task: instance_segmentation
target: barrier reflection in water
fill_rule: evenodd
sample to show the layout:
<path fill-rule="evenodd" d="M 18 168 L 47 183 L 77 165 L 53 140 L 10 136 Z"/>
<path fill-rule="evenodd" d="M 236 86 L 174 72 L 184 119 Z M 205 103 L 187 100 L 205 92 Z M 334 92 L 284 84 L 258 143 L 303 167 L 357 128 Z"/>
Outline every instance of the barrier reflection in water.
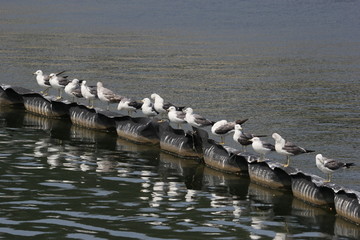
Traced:
<path fill-rule="evenodd" d="M 43 130 L 49 133 L 51 138 L 61 139 L 62 140 L 69 140 L 70 138 L 70 129 L 72 125 L 69 119 L 59 119 L 49 118 L 34 114 L 35 113 L 26 113 L 24 117 L 23 126 L 23 127 L 28 128 Z"/>
<path fill-rule="evenodd" d="M 336 216 L 336 218 L 334 226 L 334 233 L 336 236 L 353 238 L 354 239 L 360 239 L 360 228 L 358 224 L 355 224 L 346 220 L 342 217 Z"/>
<path fill-rule="evenodd" d="M 87 147 L 91 147 L 95 149 L 97 148 L 101 148 L 115 150 L 116 146 L 117 136 L 115 132 L 107 132 L 91 129 L 84 128 L 76 125 L 72 125 L 70 129 L 71 133 L 70 137 L 72 142 L 73 143 L 86 146 Z"/>
<path fill-rule="evenodd" d="M 187 188 L 193 190 L 198 190 L 202 189 L 202 181 L 204 173 L 204 166 L 197 161 L 192 159 L 185 159 L 179 158 L 168 153 L 160 152 L 160 156 L 159 169 L 164 175 L 168 175 L 169 169 L 175 170 L 176 174 L 181 176 L 184 178 L 184 182 Z"/>
<path fill-rule="evenodd" d="M 321 229 L 321 231 L 330 235 L 334 235 L 334 228 L 335 216 L 331 210 L 317 207 L 313 205 L 308 204 L 305 202 L 297 198 L 293 198 L 291 209 L 292 215 L 298 216 L 298 221 L 309 229 L 311 229 L 308 231 Z"/>
<path fill-rule="evenodd" d="M 12 108 L 8 106 L 0 106 L 0 115 L 1 119 L 5 119 L 0 123 L 5 127 L 16 128 L 20 128 L 22 127 L 24 122 L 24 118 L 26 114 L 26 112 L 21 109 L 18 109 Z"/>

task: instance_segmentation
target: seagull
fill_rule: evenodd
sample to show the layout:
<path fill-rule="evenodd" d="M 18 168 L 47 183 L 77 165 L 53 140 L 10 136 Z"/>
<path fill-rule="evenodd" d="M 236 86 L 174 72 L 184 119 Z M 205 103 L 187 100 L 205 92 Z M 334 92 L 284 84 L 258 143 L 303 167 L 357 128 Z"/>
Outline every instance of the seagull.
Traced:
<path fill-rule="evenodd" d="M 235 127 L 236 124 L 242 124 L 248 120 L 249 119 L 246 119 L 242 120 L 237 120 L 233 122 L 229 122 L 226 120 L 222 120 L 215 122 L 211 129 L 212 134 L 216 135 L 221 137 L 221 141 L 220 144 L 225 144 L 225 136 L 235 131 L 234 127 Z"/>
<path fill-rule="evenodd" d="M 293 156 L 305 153 L 315 152 L 312 150 L 308 150 L 304 148 L 296 146 L 296 145 L 290 142 L 286 142 L 278 133 L 274 133 L 273 132 L 272 137 L 275 141 L 275 146 L 276 152 L 282 155 L 286 155 L 287 157 L 287 164 L 284 165 L 284 167 L 288 167 L 290 164 L 290 156 Z"/>
<path fill-rule="evenodd" d="M 209 120 L 197 114 L 195 114 L 193 113 L 193 109 L 189 107 L 184 110 L 186 114 L 184 120 L 190 125 L 194 127 L 203 127 L 207 126 L 214 125 L 215 122 Z"/>
<path fill-rule="evenodd" d="M 36 79 L 39 86 L 46 88 L 44 91 L 40 91 L 41 94 L 47 95 L 48 91 L 51 87 L 50 82 L 49 84 L 49 79 L 50 79 L 49 75 L 45 75 L 42 70 L 38 70 L 32 74 L 35 75 L 36 75 Z M 55 74 L 58 75 L 59 75 L 65 72 L 66 71 L 62 71 L 58 73 Z"/>
<path fill-rule="evenodd" d="M 81 94 L 82 94 L 84 98 L 88 100 L 88 106 L 89 108 L 93 108 L 94 103 L 94 99 L 98 98 L 97 97 L 97 87 L 95 86 L 87 86 L 86 82 L 84 79 L 81 84 Z"/>
<path fill-rule="evenodd" d="M 275 151 L 275 147 L 273 144 L 267 143 L 263 141 L 261 141 L 259 137 L 254 137 L 251 139 L 250 140 L 252 143 L 253 150 L 261 155 L 259 160 L 262 161 L 265 159 L 265 155 L 269 152 L 271 151 Z"/>
<path fill-rule="evenodd" d="M 245 153 L 246 149 L 246 146 L 250 145 L 253 143 L 249 140 L 255 137 L 265 137 L 268 135 L 256 135 L 249 133 L 244 133 L 240 124 L 236 124 L 234 127 L 235 132 L 234 130 L 233 140 L 236 142 L 241 144 Z"/>
<path fill-rule="evenodd" d="M 72 101 L 75 102 L 75 97 L 77 98 L 81 98 L 83 97 L 81 93 L 80 80 L 76 79 L 74 79 L 66 85 L 64 89 L 65 93 L 67 93 L 71 98 L 72 96 Z"/>
<path fill-rule="evenodd" d="M 65 86 L 71 81 L 67 79 L 67 76 L 60 76 L 55 73 L 51 73 L 49 76 L 49 82 L 52 88 L 58 89 L 59 97 L 58 95 L 57 99 L 62 99 L 62 92 L 61 90 L 65 88 Z"/>
<path fill-rule="evenodd" d="M 149 98 L 144 98 L 142 101 L 143 103 L 141 108 L 144 115 L 146 115 L 148 117 L 153 117 L 158 115 L 160 113 L 156 111 L 153 105 L 153 104 Z"/>
<path fill-rule="evenodd" d="M 322 154 L 317 154 L 315 158 L 316 160 L 316 165 L 323 173 L 328 174 L 328 179 L 323 182 L 330 182 L 331 180 L 332 173 L 336 171 L 337 170 L 344 168 L 348 168 L 355 165 L 354 163 L 345 163 L 333 160 L 334 159 L 329 159 L 325 157 L 322 156 Z"/>
<path fill-rule="evenodd" d="M 109 110 L 109 107 L 110 103 L 119 103 L 123 97 L 114 93 L 114 92 L 107 88 L 103 87 L 103 83 L 101 82 L 97 82 L 97 94 L 99 99 L 104 102 L 107 102 L 107 110 Z"/>
<path fill-rule="evenodd" d="M 180 128 L 180 125 L 186 122 L 185 119 L 184 120 L 186 114 L 185 113 L 181 111 L 177 111 L 175 106 L 170 106 L 167 111 L 168 111 L 168 117 L 171 123 L 172 122 L 178 124 L 178 128 Z"/>
<path fill-rule="evenodd" d="M 170 106 L 175 106 L 176 110 L 180 111 L 185 107 L 177 107 L 171 103 L 167 102 L 165 103 L 163 98 L 159 95 L 155 93 L 154 93 L 152 94 L 151 95 L 151 99 L 155 100 L 154 101 L 154 107 L 157 112 L 159 112 L 159 114 L 163 116 L 167 111 Z"/>
<path fill-rule="evenodd" d="M 142 105 L 143 104 L 125 97 L 123 97 L 119 103 L 117 107 L 117 110 L 121 111 L 122 110 L 126 110 L 128 111 L 128 115 L 131 116 L 132 112 L 136 111 L 137 109 L 141 109 Z"/>

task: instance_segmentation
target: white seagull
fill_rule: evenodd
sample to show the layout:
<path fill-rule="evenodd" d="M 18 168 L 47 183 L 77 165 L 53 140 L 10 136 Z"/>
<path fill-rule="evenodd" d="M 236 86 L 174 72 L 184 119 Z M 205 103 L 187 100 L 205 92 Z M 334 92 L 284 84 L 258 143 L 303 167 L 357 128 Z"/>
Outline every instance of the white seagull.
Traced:
<path fill-rule="evenodd" d="M 329 182 L 331 181 L 332 173 L 340 169 L 344 168 L 348 168 L 355 165 L 354 163 L 345 163 L 333 160 L 334 159 L 329 159 L 325 157 L 322 156 L 322 154 L 317 154 L 315 158 L 316 160 L 316 166 L 324 173 L 328 175 L 328 179 L 324 182 Z"/>
<path fill-rule="evenodd" d="M 67 76 L 62 76 L 58 75 L 55 73 L 51 73 L 49 76 L 49 82 L 52 88 L 58 89 L 59 97 L 58 95 L 57 99 L 62 99 L 62 89 L 64 89 L 66 85 L 71 81 L 67 79 Z"/>
<path fill-rule="evenodd" d="M 193 109 L 191 108 L 187 108 L 183 111 L 186 113 L 185 118 L 184 118 L 186 122 L 190 125 L 194 127 L 203 127 L 213 125 L 215 122 L 209 120 L 205 118 L 200 115 L 196 114 L 193 113 Z"/>
<path fill-rule="evenodd" d="M 81 84 L 81 94 L 82 94 L 84 98 L 88 100 L 88 106 L 89 108 L 93 108 L 94 106 L 94 99 L 98 98 L 97 97 L 97 87 L 95 86 L 87 86 L 86 82 L 84 79 Z"/>
<path fill-rule="evenodd" d="M 32 74 L 37 76 L 36 77 L 36 78 L 38 85 L 44 88 L 47 88 L 43 91 L 40 91 L 41 94 L 47 95 L 48 91 L 51 87 L 50 82 L 49 84 L 49 79 L 50 79 L 49 75 L 44 74 L 42 70 L 37 70 L 37 71 Z M 55 74 L 58 75 L 59 75 L 65 72 L 66 71 L 62 71 L 58 73 Z"/>
<path fill-rule="evenodd" d="M 64 89 L 65 93 L 72 97 L 72 101 L 75 102 L 75 97 L 77 98 L 81 98 L 83 97 L 81 93 L 80 81 L 78 79 L 74 79 L 66 85 Z"/>
<path fill-rule="evenodd" d="M 170 106 L 167 111 L 168 111 L 168 117 L 170 121 L 171 122 L 176 123 L 178 126 L 179 129 L 181 126 L 181 124 L 186 123 L 185 118 L 185 113 L 181 111 L 177 111 L 175 106 Z"/>
<path fill-rule="evenodd" d="M 276 152 L 282 155 L 286 155 L 287 157 L 287 164 L 284 165 L 284 167 L 288 167 L 290 164 L 290 156 L 293 156 L 305 153 L 315 152 L 312 150 L 308 150 L 304 148 L 296 146 L 296 145 L 290 142 L 285 141 L 278 133 L 274 133 L 273 132 L 272 137 L 275 141 L 275 148 Z"/>
<path fill-rule="evenodd" d="M 180 111 L 184 108 L 182 107 L 178 107 L 169 102 L 165 102 L 164 99 L 158 94 L 154 93 L 152 94 L 151 95 L 151 99 L 155 100 L 154 101 L 154 106 L 155 110 L 162 116 L 162 119 L 167 112 L 167 111 L 170 106 L 175 106 L 176 110 Z"/>
<path fill-rule="evenodd" d="M 140 103 L 136 101 L 134 101 L 129 98 L 123 97 L 119 103 L 117 107 L 117 110 L 121 111 L 122 110 L 126 110 L 128 111 L 128 115 L 131 116 L 131 114 L 142 107 L 142 103 Z"/>
<path fill-rule="evenodd" d="M 265 155 L 269 152 L 271 151 L 275 151 L 275 147 L 273 144 L 267 143 L 263 141 L 261 141 L 259 137 L 253 137 L 253 138 L 249 140 L 252 142 L 252 146 L 254 151 L 260 154 L 260 159 L 258 160 L 262 161 L 265 159 Z"/>
<path fill-rule="evenodd" d="M 225 144 L 225 136 L 226 136 L 235 131 L 234 127 L 238 124 L 241 124 L 247 121 L 249 119 L 245 119 L 243 120 L 237 120 L 233 122 L 229 122 L 226 120 L 221 120 L 214 123 L 214 124 L 211 128 L 211 132 L 213 135 L 220 136 L 221 140 L 220 144 Z"/>
<path fill-rule="evenodd" d="M 145 98 L 141 101 L 143 102 L 141 109 L 144 115 L 146 115 L 148 117 L 153 117 L 158 115 L 159 114 L 155 109 L 153 105 L 153 104 L 149 98 Z"/>
<path fill-rule="evenodd" d="M 240 124 L 236 124 L 234 127 L 235 132 L 234 130 L 233 140 L 236 142 L 241 144 L 244 152 L 246 151 L 246 146 L 251 145 L 252 143 L 251 139 L 255 137 L 265 137 L 268 135 L 257 135 L 249 133 L 245 133 L 242 131 L 242 127 Z"/>
<path fill-rule="evenodd" d="M 110 103 L 119 103 L 123 97 L 114 93 L 114 92 L 109 89 L 104 87 L 102 82 L 97 82 L 97 93 L 99 100 L 100 100 L 107 103 L 107 110 L 109 110 L 109 107 Z"/>

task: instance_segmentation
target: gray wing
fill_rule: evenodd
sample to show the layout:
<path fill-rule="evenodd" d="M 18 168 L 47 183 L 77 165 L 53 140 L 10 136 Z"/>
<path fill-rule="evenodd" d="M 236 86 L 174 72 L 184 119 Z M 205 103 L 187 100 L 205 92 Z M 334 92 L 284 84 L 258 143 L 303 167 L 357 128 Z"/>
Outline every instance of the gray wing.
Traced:
<path fill-rule="evenodd" d="M 120 102 L 123 97 L 114 93 L 114 92 L 109 89 L 105 88 L 103 88 L 102 91 L 106 98 L 109 99 L 110 102 Z"/>
<path fill-rule="evenodd" d="M 345 166 L 345 164 L 341 162 L 338 162 L 332 159 L 325 159 L 324 164 L 325 167 L 330 169 L 332 170 L 336 170 Z"/>
<path fill-rule="evenodd" d="M 49 81 L 50 79 L 49 75 L 43 75 L 44 80 L 44 84 L 50 86 L 51 86 Z"/>
<path fill-rule="evenodd" d="M 286 151 L 294 155 L 303 154 L 301 153 L 315 152 L 312 150 L 308 150 L 301 147 L 299 147 L 294 144 L 290 142 L 286 142 L 283 148 Z"/>
<path fill-rule="evenodd" d="M 65 86 L 71 81 L 69 80 L 65 77 L 58 77 L 59 86 L 60 85 Z"/>
<path fill-rule="evenodd" d="M 91 94 L 96 96 L 97 98 L 97 86 L 88 86 L 88 89 Z"/>
<path fill-rule="evenodd" d="M 56 73 L 56 76 L 60 75 L 65 72 L 67 71 L 66 70 Z"/>
<path fill-rule="evenodd" d="M 186 114 L 184 112 L 178 111 L 177 110 L 176 115 L 178 118 L 183 120 L 185 118 Z"/>
<path fill-rule="evenodd" d="M 75 97 L 79 98 L 82 98 L 83 96 L 81 92 L 81 88 L 79 87 L 75 89 L 71 92 Z"/>
<path fill-rule="evenodd" d="M 272 144 L 264 142 L 262 142 L 263 146 L 266 148 L 272 150 L 270 151 L 275 151 L 275 146 Z"/>
<path fill-rule="evenodd" d="M 195 119 L 195 123 L 202 125 L 212 125 L 212 122 L 201 116 L 197 114 L 193 114 L 193 115 Z"/>
<path fill-rule="evenodd" d="M 140 109 L 142 105 L 143 104 L 134 100 L 135 101 L 133 101 L 129 99 L 130 101 L 128 105 L 135 108 L 136 109 Z"/>
<path fill-rule="evenodd" d="M 215 132 L 217 134 L 225 134 L 229 132 L 230 131 L 234 130 L 235 123 L 234 122 L 230 122 L 228 123 L 223 125 L 216 129 Z"/>

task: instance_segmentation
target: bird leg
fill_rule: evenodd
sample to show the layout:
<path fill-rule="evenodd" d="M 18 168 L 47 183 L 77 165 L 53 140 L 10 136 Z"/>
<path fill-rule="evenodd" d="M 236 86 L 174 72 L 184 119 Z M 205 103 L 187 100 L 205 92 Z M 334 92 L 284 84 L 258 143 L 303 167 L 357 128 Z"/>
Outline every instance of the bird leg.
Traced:
<path fill-rule="evenodd" d="M 328 179 L 323 182 L 331 182 L 331 173 L 328 174 Z"/>
<path fill-rule="evenodd" d="M 48 92 L 50 88 L 46 88 L 44 91 L 40 91 L 40 94 L 44 94 L 42 95 L 46 96 L 48 95 Z"/>
<path fill-rule="evenodd" d="M 284 167 L 288 167 L 290 164 L 290 156 L 287 156 L 287 164 L 284 165 Z"/>
<path fill-rule="evenodd" d="M 224 145 L 225 143 L 225 137 L 223 136 L 221 136 L 221 142 L 218 144 Z"/>
<path fill-rule="evenodd" d="M 93 108 L 93 104 L 91 104 L 91 99 L 88 99 L 88 106 L 86 107 L 91 108 Z"/>
<path fill-rule="evenodd" d="M 58 90 L 58 94 L 59 96 L 55 99 L 58 100 L 62 99 L 61 89 Z"/>

